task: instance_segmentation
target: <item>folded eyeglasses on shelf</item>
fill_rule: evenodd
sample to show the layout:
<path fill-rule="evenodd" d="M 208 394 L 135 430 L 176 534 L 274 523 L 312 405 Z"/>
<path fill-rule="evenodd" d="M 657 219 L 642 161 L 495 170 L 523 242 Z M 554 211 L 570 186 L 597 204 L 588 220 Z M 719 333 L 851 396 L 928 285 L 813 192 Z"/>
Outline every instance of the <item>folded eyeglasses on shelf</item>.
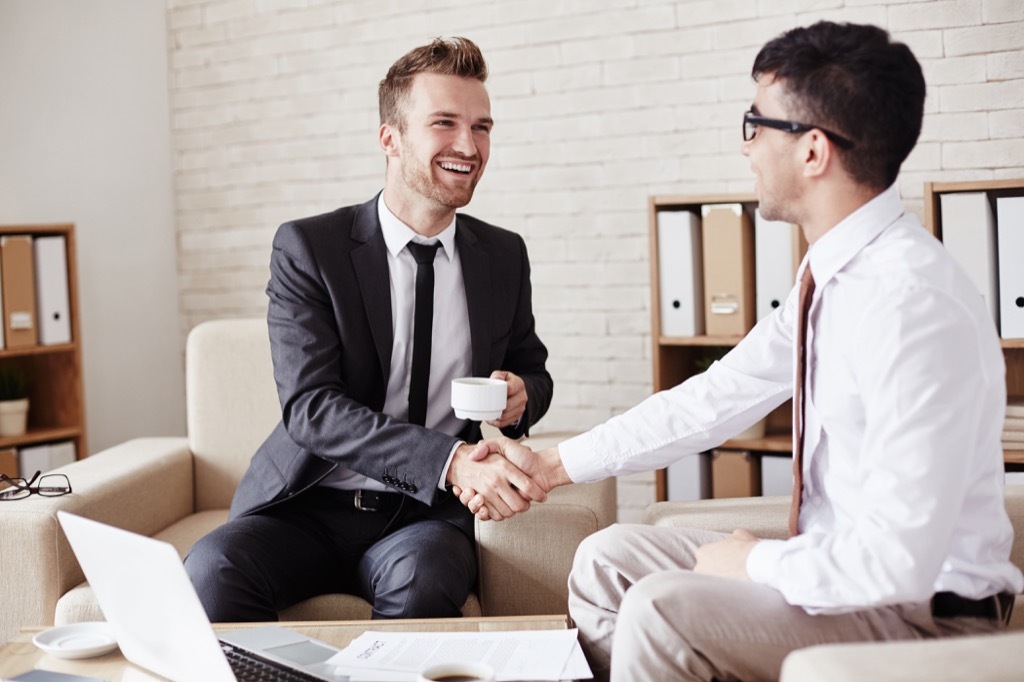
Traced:
<path fill-rule="evenodd" d="M 63 474 L 51 474 L 41 475 L 41 471 L 36 471 L 34 475 L 28 480 L 16 477 L 9 477 L 4 474 L 0 474 L 0 486 L 7 486 L 0 489 L 0 501 L 7 501 L 23 499 L 35 494 L 45 497 L 56 497 L 70 494 L 72 490 L 69 479 Z"/>

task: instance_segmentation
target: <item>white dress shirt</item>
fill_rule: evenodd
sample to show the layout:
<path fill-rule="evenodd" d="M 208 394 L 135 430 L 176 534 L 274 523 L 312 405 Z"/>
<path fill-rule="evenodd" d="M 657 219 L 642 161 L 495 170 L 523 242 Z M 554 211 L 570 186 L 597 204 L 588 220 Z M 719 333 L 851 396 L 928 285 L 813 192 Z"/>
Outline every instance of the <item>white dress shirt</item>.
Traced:
<path fill-rule="evenodd" d="M 905 211 L 896 190 L 891 187 L 842 221 L 812 245 L 796 279 L 809 261 L 817 284 L 810 309 L 803 474 L 804 484 L 799 535 L 784 541 L 762 540 L 746 560 L 750 579 L 777 589 L 787 601 L 812 613 L 835 613 L 889 604 L 926 601 L 936 591 L 951 591 L 971 599 L 1024 588 L 1024 577 L 1008 559 L 1014 534 L 1003 504 L 1003 455 L 1000 442 L 1006 400 L 1003 358 L 994 324 L 980 295 L 941 244 Z M 586 481 L 667 466 L 684 450 L 695 453 L 713 448 L 793 396 L 798 287 L 794 287 L 784 305 L 762 320 L 728 355 L 705 372 L 646 400 L 629 411 L 559 446 L 563 464 L 573 481 Z"/>
<path fill-rule="evenodd" d="M 406 422 L 408 415 L 408 398 L 411 373 L 416 274 L 417 264 L 406 245 L 411 241 L 422 243 L 440 242 L 441 246 L 434 262 L 434 303 L 426 427 L 455 436 L 465 427 L 465 421 L 457 418 L 451 406 L 451 380 L 471 375 L 471 345 L 469 321 L 461 264 L 455 241 L 456 219 L 434 238 L 424 239 L 387 209 L 382 192 L 378 200 L 378 214 L 387 250 L 394 343 L 392 347 L 390 372 L 383 413 Z M 320 484 L 336 488 L 390 491 L 384 484 L 345 467 L 339 467 Z M 448 468 L 446 464 L 437 486 L 443 488 Z M 449 466 L 454 447 L 448 458 Z"/>

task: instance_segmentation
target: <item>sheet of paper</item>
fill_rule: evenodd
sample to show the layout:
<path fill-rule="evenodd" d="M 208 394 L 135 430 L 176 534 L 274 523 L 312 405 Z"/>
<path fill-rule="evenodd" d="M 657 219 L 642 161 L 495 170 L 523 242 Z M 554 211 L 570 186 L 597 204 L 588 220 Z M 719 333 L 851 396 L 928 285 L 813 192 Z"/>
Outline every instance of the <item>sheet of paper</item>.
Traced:
<path fill-rule="evenodd" d="M 577 643 L 577 630 L 538 631 L 412 633 L 367 631 L 327 662 L 356 682 L 415 680 L 418 671 L 435 664 L 454 661 L 486 663 L 495 669 L 497 682 L 517 680 L 555 681 L 564 679 L 567 672 L 575 679 L 592 677 L 584 659 Z"/>

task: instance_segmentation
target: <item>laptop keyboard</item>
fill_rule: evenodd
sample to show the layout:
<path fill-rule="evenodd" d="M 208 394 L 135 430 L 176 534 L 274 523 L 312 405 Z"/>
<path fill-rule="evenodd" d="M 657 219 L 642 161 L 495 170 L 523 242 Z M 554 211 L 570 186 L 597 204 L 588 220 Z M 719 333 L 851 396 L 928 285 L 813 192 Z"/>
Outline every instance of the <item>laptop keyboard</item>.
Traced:
<path fill-rule="evenodd" d="M 220 643 L 231 668 L 238 682 L 321 682 L 320 678 L 301 672 L 261 658 L 252 653 L 222 641 Z"/>

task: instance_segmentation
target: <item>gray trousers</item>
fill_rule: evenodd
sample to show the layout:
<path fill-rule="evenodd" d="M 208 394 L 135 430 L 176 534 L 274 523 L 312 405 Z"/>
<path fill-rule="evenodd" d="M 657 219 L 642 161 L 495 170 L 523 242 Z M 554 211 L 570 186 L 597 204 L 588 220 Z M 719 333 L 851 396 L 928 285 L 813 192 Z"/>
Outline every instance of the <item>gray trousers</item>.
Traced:
<path fill-rule="evenodd" d="M 727 536 L 710 531 L 640 525 L 614 525 L 587 538 L 578 548 L 569 582 L 569 611 L 579 630 L 580 640 L 598 682 L 635 680 L 736 681 L 750 682 L 778 680 L 784 657 L 793 650 L 819 644 L 864 641 L 905 640 L 991 632 L 1003 627 L 996 621 L 978 618 L 933 619 L 930 604 L 902 604 L 837 615 L 808 615 L 803 609 L 787 604 L 776 590 L 755 583 L 692 573 L 697 547 Z"/>
<path fill-rule="evenodd" d="M 329 488 L 315 488 L 293 499 L 260 512 L 232 519 L 198 541 L 185 559 L 185 567 L 211 622 L 276 621 L 280 610 L 321 593 L 345 593 L 362 597 L 373 605 L 372 618 L 428 618 L 461 616 L 461 608 L 476 582 L 477 565 L 474 542 L 460 528 L 444 520 L 425 518 L 430 508 L 406 496 L 397 509 L 386 512 L 366 512 L 338 502 L 343 495 Z"/>

